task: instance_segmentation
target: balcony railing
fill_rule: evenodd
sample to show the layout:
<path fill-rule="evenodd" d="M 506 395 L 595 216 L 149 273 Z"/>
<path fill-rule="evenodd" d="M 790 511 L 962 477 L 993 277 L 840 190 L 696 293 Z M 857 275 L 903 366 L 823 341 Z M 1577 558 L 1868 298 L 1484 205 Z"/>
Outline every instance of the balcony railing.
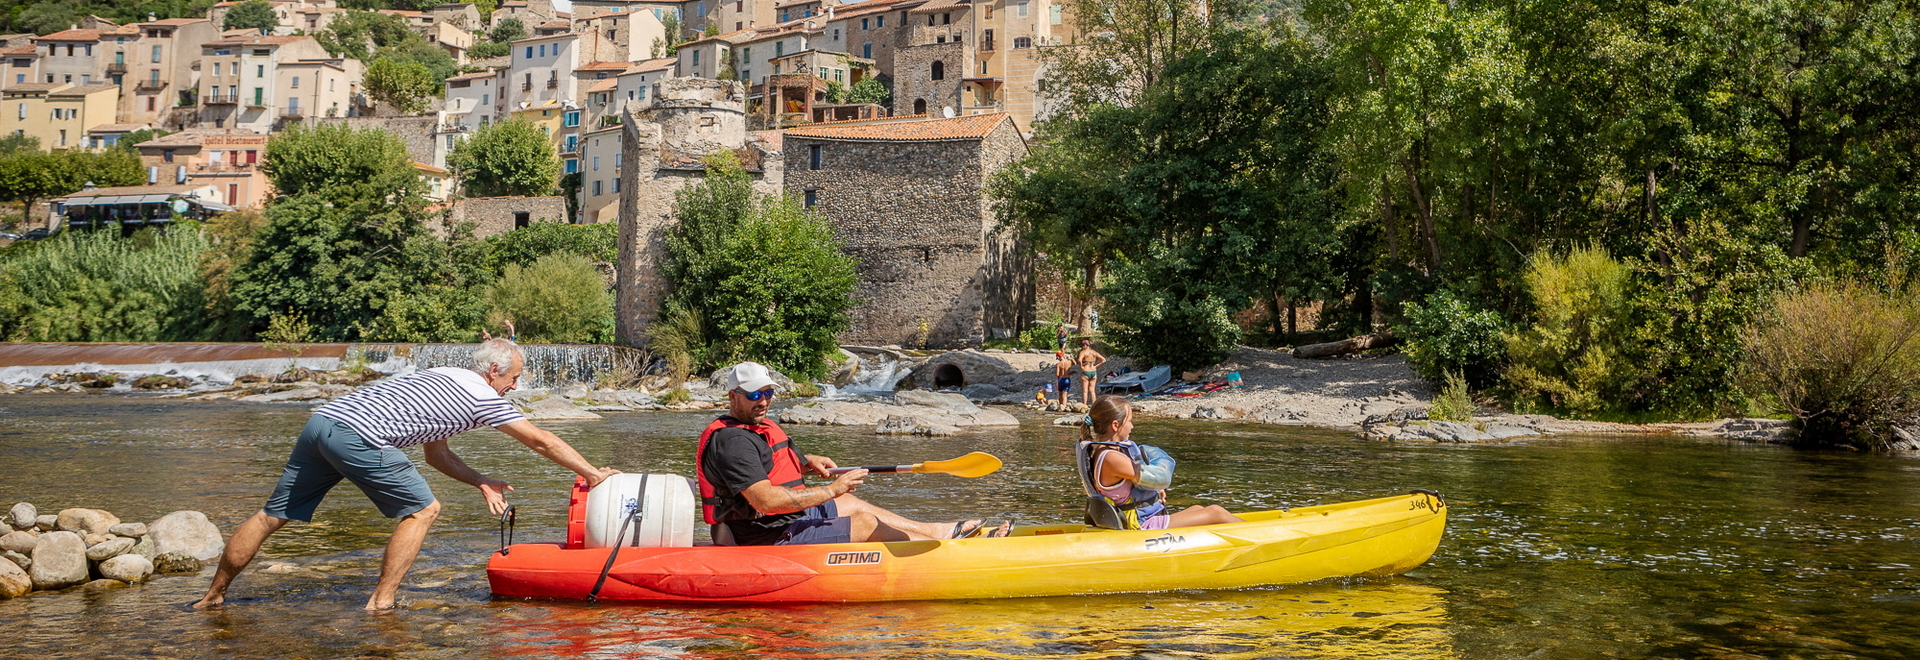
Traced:
<path fill-rule="evenodd" d="M 982 41 L 979 47 L 979 51 L 991 51 L 995 50 L 995 40 L 989 38 Z"/>
<path fill-rule="evenodd" d="M 193 171 L 197 173 L 222 173 L 251 172 L 255 168 L 255 163 L 239 163 L 222 162 L 218 163 L 205 163 L 193 165 Z"/>
<path fill-rule="evenodd" d="M 203 104 L 208 105 L 234 105 L 238 103 L 238 97 L 232 94 L 224 94 L 214 93 L 205 97 Z"/>
<path fill-rule="evenodd" d="M 533 88 L 531 81 L 523 82 L 522 91 L 531 91 Z"/>
<path fill-rule="evenodd" d="M 305 116 L 303 109 L 298 107 L 290 107 L 282 110 L 280 116 L 287 118 L 300 118 Z"/>
<path fill-rule="evenodd" d="M 546 89 L 557 89 L 558 83 L 557 79 L 549 79 L 546 83 Z"/>
<path fill-rule="evenodd" d="M 119 62 L 105 64 L 105 72 L 110 75 L 124 75 L 127 71 L 127 64 Z"/>
<path fill-rule="evenodd" d="M 136 82 L 135 86 L 137 90 L 144 91 L 157 91 L 164 88 L 164 82 L 159 80 L 147 79 L 143 79 Z"/>

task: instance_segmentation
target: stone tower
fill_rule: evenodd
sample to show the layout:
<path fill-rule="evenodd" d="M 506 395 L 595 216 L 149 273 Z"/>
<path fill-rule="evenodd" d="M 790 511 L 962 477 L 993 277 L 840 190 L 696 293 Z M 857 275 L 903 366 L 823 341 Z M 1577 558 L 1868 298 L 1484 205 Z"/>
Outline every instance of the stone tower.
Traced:
<path fill-rule="evenodd" d="M 620 232 L 617 262 L 616 337 L 622 345 L 644 347 L 646 328 L 652 323 L 669 288 L 661 273 L 665 232 L 673 223 L 675 193 L 705 176 L 704 158 L 721 151 L 733 151 L 754 180 L 757 191 L 775 193 L 780 191 L 782 161 L 776 132 L 771 137 L 746 132 L 745 89 L 737 82 L 697 78 L 668 78 L 660 81 L 658 91 L 648 104 L 631 103 L 623 111 Z"/>

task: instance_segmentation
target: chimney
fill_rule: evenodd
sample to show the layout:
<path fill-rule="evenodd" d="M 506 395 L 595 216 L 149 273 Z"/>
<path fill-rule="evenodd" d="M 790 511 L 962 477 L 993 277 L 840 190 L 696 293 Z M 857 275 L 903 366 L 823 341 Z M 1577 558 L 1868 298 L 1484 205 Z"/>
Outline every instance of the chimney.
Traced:
<path fill-rule="evenodd" d="M 150 12 L 148 15 L 148 22 L 157 22 L 157 14 Z"/>

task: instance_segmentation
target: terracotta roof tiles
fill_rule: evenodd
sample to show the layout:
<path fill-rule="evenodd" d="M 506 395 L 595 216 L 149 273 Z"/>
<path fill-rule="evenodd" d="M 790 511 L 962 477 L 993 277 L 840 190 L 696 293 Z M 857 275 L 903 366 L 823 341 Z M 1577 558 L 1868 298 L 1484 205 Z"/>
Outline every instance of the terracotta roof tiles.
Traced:
<path fill-rule="evenodd" d="M 623 72 L 627 70 L 632 63 L 628 62 L 619 62 L 597 61 L 576 67 L 575 71 L 606 71 Z"/>
<path fill-rule="evenodd" d="M 951 118 L 880 122 L 855 120 L 844 125 L 837 125 L 833 122 L 806 125 L 786 130 L 787 134 L 795 137 L 871 141 L 928 141 L 982 139 L 1003 123 L 1012 121 L 1005 112 Z"/>
<path fill-rule="evenodd" d="M 101 30 L 83 29 L 71 29 L 46 35 L 38 38 L 38 41 L 99 41 Z"/>

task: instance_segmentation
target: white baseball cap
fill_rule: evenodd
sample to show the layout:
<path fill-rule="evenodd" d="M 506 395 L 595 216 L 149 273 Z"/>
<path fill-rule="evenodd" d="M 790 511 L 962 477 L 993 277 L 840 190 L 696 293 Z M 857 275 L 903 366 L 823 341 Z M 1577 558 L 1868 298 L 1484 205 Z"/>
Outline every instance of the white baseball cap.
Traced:
<path fill-rule="evenodd" d="M 765 366 L 752 362 L 743 362 L 733 366 L 729 378 L 729 389 L 737 389 L 742 391 L 751 392 L 774 386 L 774 382 Z"/>

